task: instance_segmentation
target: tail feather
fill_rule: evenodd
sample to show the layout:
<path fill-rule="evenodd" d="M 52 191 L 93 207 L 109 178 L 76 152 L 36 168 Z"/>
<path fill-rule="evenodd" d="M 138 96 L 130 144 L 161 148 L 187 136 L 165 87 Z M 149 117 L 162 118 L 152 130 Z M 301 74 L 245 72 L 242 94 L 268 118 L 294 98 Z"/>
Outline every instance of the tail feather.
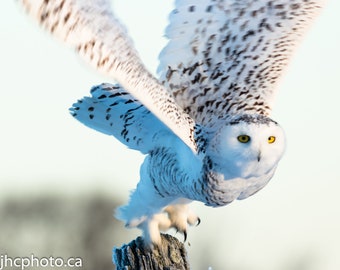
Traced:
<path fill-rule="evenodd" d="M 91 88 L 91 97 L 85 97 L 72 105 L 70 109 L 71 114 L 79 121 L 85 125 L 98 131 L 108 135 L 112 135 L 125 145 L 132 149 L 138 150 L 143 153 L 147 153 L 153 149 L 157 143 L 158 139 L 163 132 L 169 132 L 170 130 L 144 106 L 137 100 L 135 99 L 119 85 L 106 84 L 102 84 Z"/>

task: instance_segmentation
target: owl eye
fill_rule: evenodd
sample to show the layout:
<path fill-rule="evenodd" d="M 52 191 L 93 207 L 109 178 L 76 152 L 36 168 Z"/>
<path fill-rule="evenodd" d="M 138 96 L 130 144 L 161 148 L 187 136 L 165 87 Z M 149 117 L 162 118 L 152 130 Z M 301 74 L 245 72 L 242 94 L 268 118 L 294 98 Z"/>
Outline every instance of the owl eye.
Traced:
<path fill-rule="evenodd" d="M 244 143 L 248 143 L 250 140 L 250 136 L 246 135 L 239 135 L 237 138 L 239 142 Z"/>
<path fill-rule="evenodd" d="M 271 144 L 275 142 L 276 138 L 275 136 L 269 136 L 268 139 L 268 143 Z"/>

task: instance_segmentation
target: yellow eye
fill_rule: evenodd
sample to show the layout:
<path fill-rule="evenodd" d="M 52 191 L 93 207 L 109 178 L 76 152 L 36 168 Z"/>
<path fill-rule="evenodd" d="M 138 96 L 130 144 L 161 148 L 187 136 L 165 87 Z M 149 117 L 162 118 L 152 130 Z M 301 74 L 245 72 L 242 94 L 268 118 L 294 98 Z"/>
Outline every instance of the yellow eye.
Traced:
<path fill-rule="evenodd" d="M 244 143 L 248 143 L 250 140 L 250 136 L 246 135 L 239 135 L 237 138 L 239 142 Z"/>
<path fill-rule="evenodd" d="M 271 144 L 275 142 L 276 138 L 275 136 L 269 136 L 268 139 L 268 143 Z"/>

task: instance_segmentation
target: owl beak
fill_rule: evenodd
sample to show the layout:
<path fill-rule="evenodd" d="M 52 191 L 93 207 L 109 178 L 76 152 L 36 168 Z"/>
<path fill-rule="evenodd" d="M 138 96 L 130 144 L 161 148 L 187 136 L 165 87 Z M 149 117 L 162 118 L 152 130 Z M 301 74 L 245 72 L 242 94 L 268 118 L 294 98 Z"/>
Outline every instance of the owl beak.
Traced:
<path fill-rule="evenodd" d="M 261 152 L 260 150 L 257 157 L 257 161 L 260 162 L 261 158 Z"/>

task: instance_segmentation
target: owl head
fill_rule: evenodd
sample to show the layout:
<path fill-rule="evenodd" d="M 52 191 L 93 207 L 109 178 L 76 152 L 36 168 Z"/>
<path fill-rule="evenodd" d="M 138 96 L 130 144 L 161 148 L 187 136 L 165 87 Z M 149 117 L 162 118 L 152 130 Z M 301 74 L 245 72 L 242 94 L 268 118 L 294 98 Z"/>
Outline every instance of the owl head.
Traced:
<path fill-rule="evenodd" d="M 229 179 L 237 177 L 245 178 L 256 177 L 266 174 L 275 169 L 285 150 L 285 135 L 283 130 L 278 123 L 267 117 L 262 115 L 239 115 L 231 117 L 226 121 L 221 121 L 215 126 L 214 131 L 211 135 L 211 139 L 207 149 L 207 153 L 214 164 L 214 169 L 221 170 L 218 172 L 224 174 L 225 179 Z"/>

